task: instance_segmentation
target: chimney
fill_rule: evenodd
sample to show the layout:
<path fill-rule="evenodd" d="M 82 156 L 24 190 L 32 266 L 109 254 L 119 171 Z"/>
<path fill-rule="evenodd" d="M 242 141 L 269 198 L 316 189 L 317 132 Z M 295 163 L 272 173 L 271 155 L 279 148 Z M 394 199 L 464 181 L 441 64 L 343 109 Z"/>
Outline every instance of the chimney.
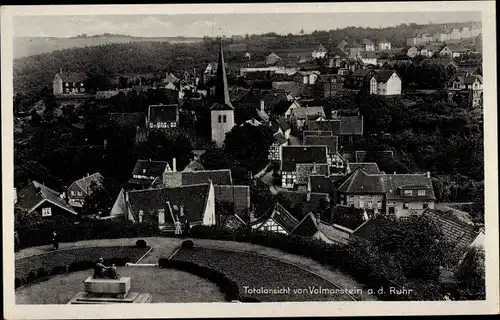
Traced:
<path fill-rule="evenodd" d="M 172 161 L 172 168 L 173 172 L 176 172 L 177 171 L 176 164 L 176 158 L 173 158 Z"/>
<path fill-rule="evenodd" d="M 59 73 L 61 76 L 62 72 L 62 68 L 59 68 Z"/>
<path fill-rule="evenodd" d="M 125 202 L 128 203 L 129 201 L 129 193 L 127 192 L 125 192 Z"/>
<path fill-rule="evenodd" d="M 309 202 L 311 201 L 311 193 L 309 189 L 307 192 L 307 196 L 306 201 Z"/>
<path fill-rule="evenodd" d="M 266 101 L 262 100 L 260 102 L 260 108 L 261 112 L 264 112 L 265 108 L 265 102 Z"/>
<path fill-rule="evenodd" d="M 426 174 L 428 179 L 429 177 L 430 179 L 430 173 L 428 170 Z"/>
<path fill-rule="evenodd" d="M 180 217 L 184 217 L 184 205 L 180 205 Z"/>

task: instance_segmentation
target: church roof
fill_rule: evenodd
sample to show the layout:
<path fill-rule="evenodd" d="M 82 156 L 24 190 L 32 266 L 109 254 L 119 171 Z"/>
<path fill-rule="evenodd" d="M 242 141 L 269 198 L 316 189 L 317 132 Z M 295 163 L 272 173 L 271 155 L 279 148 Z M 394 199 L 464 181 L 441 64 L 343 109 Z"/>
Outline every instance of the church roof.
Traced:
<path fill-rule="evenodd" d="M 235 110 L 231 102 L 229 93 L 228 84 L 225 65 L 223 53 L 223 45 L 221 39 L 219 56 L 217 66 L 216 84 L 215 95 L 215 102 L 211 108 L 211 110 Z"/>

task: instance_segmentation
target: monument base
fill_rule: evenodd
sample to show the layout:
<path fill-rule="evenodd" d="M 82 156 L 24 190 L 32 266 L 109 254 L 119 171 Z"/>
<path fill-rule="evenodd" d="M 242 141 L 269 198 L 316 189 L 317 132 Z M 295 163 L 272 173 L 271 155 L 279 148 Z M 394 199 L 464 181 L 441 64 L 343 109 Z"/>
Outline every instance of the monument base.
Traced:
<path fill-rule="evenodd" d="M 132 292 L 128 293 L 127 297 L 123 298 L 105 297 L 98 297 L 94 295 L 84 292 L 80 292 L 74 296 L 67 304 L 102 304 L 125 303 L 152 303 L 152 298 L 151 294 L 147 293 L 142 293 Z"/>

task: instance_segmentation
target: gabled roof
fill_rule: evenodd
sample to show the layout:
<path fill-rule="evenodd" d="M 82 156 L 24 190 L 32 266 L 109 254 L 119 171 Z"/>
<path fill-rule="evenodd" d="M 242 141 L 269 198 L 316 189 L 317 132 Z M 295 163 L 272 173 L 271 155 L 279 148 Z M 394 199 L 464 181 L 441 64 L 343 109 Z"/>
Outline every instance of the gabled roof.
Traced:
<path fill-rule="evenodd" d="M 288 101 L 285 100 L 278 102 L 272 110 L 272 114 L 279 115 L 284 115 L 289 108 L 294 104 L 294 101 Z"/>
<path fill-rule="evenodd" d="M 182 184 L 186 185 L 200 184 L 207 183 L 210 179 L 214 185 L 231 185 L 232 181 L 231 170 L 229 169 L 222 169 L 218 170 L 203 170 L 191 172 L 182 172 Z"/>
<path fill-rule="evenodd" d="M 423 213 L 426 216 L 436 223 L 436 224 L 441 230 L 445 239 L 455 245 L 457 249 L 463 250 L 469 247 L 477 237 L 479 233 L 475 231 L 475 229 L 473 225 L 466 223 L 447 213 L 437 210 L 427 210 Z"/>
<path fill-rule="evenodd" d="M 173 73 L 168 73 L 164 79 L 163 80 L 164 83 L 168 83 L 170 82 L 175 84 L 176 83 L 180 81 L 180 79 L 176 77 Z"/>
<path fill-rule="evenodd" d="M 327 52 L 327 50 L 321 43 L 315 51 L 318 52 Z"/>
<path fill-rule="evenodd" d="M 343 178 L 335 182 L 335 184 L 337 187 L 337 191 L 342 193 L 349 194 L 381 194 L 386 192 L 384 182 L 381 175 L 371 175 L 366 173 L 363 169 L 359 168 L 347 175 Z"/>
<path fill-rule="evenodd" d="M 184 215 L 188 221 L 193 222 L 202 221 L 209 194 L 209 184 L 201 184 L 197 185 L 184 186 L 173 188 L 166 188 L 129 191 L 129 205 L 135 220 L 138 221 L 139 211 L 142 210 L 145 215 L 156 215 L 159 209 L 165 209 L 165 218 L 166 222 L 173 222 L 170 212 L 174 215 L 180 215 L 179 207 L 183 206 Z"/>
<path fill-rule="evenodd" d="M 148 120 L 150 123 L 165 122 L 176 122 L 178 115 L 178 109 L 176 103 L 171 105 L 150 105 L 148 109 Z"/>
<path fill-rule="evenodd" d="M 336 120 L 319 121 L 315 121 L 311 122 L 307 125 L 309 125 L 308 131 L 327 131 L 332 132 L 333 135 L 339 135 L 341 132 L 341 123 L 340 119 L 334 119 Z"/>
<path fill-rule="evenodd" d="M 365 38 L 361 40 L 360 43 L 364 45 L 374 45 L 374 42 L 369 39 Z"/>
<path fill-rule="evenodd" d="M 291 129 L 291 127 L 287 121 L 284 118 L 280 117 L 276 120 L 281 130 L 284 132 L 290 129 Z"/>
<path fill-rule="evenodd" d="M 355 70 L 352 76 L 355 77 L 363 77 L 363 78 L 368 76 L 372 71 L 371 69 L 359 69 L 359 68 Z"/>
<path fill-rule="evenodd" d="M 298 224 L 300 222 L 294 217 L 282 206 L 277 202 L 272 206 L 257 220 L 252 223 L 252 225 L 259 225 L 257 229 L 267 221 L 270 219 L 272 219 L 285 230 L 290 233 Z"/>
<path fill-rule="evenodd" d="M 467 52 L 468 50 L 460 43 L 449 43 L 444 46 L 443 47 L 441 50 L 445 47 L 448 47 L 449 50 L 453 52 Z"/>
<path fill-rule="evenodd" d="M 170 167 L 167 161 L 162 161 L 142 160 L 138 160 L 136 163 L 132 173 L 132 175 L 141 175 L 155 177 L 161 176 L 165 170 Z"/>
<path fill-rule="evenodd" d="M 363 171 L 369 174 L 377 174 L 381 173 L 378 166 L 376 162 L 371 163 L 365 162 L 367 163 L 349 163 L 349 167 L 351 171 L 354 171 L 358 169 L 363 169 Z"/>
<path fill-rule="evenodd" d="M 424 200 L 435 200 L 434 192 L 431 178 L 425 174 L 387 174 L 383 176 L 385 187 L 387 200 L 398 199 L 406 199 L 410 200 L 413 197 L 402 197 L 400 193 L 400 189 L 417 188 L 422 189 L 426 189 L 429 193 L 425 196 L 419 196 L 415 199 Z"/>
<path fill-rule="evenodd" d="M 311 192 L 320 193 L 327 193 L 329 194 L 335 191 L 335 190 L 332 179 L 328 176 L 324 175 L 317 175 L 311 174 L 309 177 L 309 184 L 310 190 Z"/>
<path fill-rule="evenodd" d="M 204 166 L 203 166 L 199 160 L 195 159 L 194 159 L 182 170 L 185 171 L 198 171 L 205 170 Z"/>
<path fill-rule="evenodd" d="M 280 132 L 278 132 L 274 134 L 274 137 L 275 141 L 278 145 L 282 145 L 284 144 L 288 141 L 284 135 Z"/>
<path fill-rule="evenodd" d="M 61 72 L 57 74 L 63 81 L 63 82 L 74 83 L 80 83 L 84 81 L 85 81 L 86 77 L 85 73 L 71 73 Z"/>
<path fill-rule="evenodd" d="M 295 235 L 298 235 L 306 237 L 311 237 L 315 235 L 318 231 L 318 224 L 317 217 L 311 212 L 304 216 L 304 217 L 293 230 L 291 233 Z"/>
<path fill-rule="evenodd" d="M 395 72 L 397 74 L 395 71 L 391 70 L 381 70 L 381 71 L 376 73 L 374 76 L 376 78 L 377 82 L 382 82 L 384 83 L 388 81 L 392 76 Z"/>
<path fill-rule="evenodd" d="M 473 84 L 477 79 L 482 85 L 483 83 L 483 77 L 480 75 L 471 75 L 467 77 L 466 77 L 464 81 L 465 84 Z"/>
<path fill-rule="evenodd" d="M 384 233 L 384 229 L 388 228 L 393 222 L 392 222 L 380 216 L 371 219 L 367 221 L 356 229 L 353 234 L 355 236 L 368 240 L 368 241 L 375 240 L 377 234 Z"/>
<path fill-rule="evenodd" d="M 89 191 L 92 184 L 94 184 L 98 187 L 102 187 L 104 183 L 104 177 L 98 172 L 91 175 L 89 175 L 73 182 L 73 183 L 78 185 L 81 189 L 87 192 Z"/>
<path fill-rule="evenodd" d="M 240 87 L 233 87 L 229 94 L 231 102 L 236 102 L 238 101 L 249 92 L 250 92 L 250 89 L 248 89 Z"/>
<path fill-rule="evenodd" d="M 301 119 L 305 119 L 309 116 L 316 116 L 316 115 L 320 116 L 325 117 L 325 115 L 323 107 L 321 107 L 315 106 L 317 107 L 306 107 L 296 108 L 292 110 L 292 114 L 294 114 L 296 118 Z"/>
<path fill-rule="evenodd" d="M 303 164 L 300 163 L 296 164 L 296 172 L 297 170 L 296 183 L 298 185 L 304 185 L 308 184 L 308 180 L 310 175 L 312 174 L 329 175 L 329 168 L 328 164 L 324 163 L 315 164 L 315 163 L 311 164 L 307 163 Z"/>
<path fill-rule="evenodd" d="M 33 180 L 31 183 L 17 193 L 17 199 L 16 206 L 20 208 L 24 209 L 30 212 L 36 209 L 43 202 L 47 201 L 56 206 L 70 213 L 75 215 L 77 214 L 74 209 L 61 198 L 59 193 Z"/>
<path fill-rule="evenodd" d="M 274 65 L 275 64 L 281 59 L 278 55 L 273 52 L 267 56 L 266 59 L 266 64 L 270 65 Z"/>
<path fill-rule="evenodd" d="M 282 166 L 281 170 L 288 171 L 295 171 L 297 163 L 307 163 L 311 164 L 316 163 L 318 164 L 323 163 L 327 163 L 327 146 L 303 146 L 293 145 L 291 146 L 282 146 Z"/>
<path fill-rule="evenodd" d="M 330 154 L 337 153 L 338 151 L 338 136 L 332 136 L 305 136 L 303 141 L 304 145 L 317 145 L 319 146 L 324 145 L 328 147 L 328 153 Z"/>
<path fill-rule="evenodd" d="M 342 116 L 338 118 L 340 119 L 341 127 L 340 134 L 343 135 L 353 135 L 351 134 L 362 135 L 363 133 L 363 117 L 361 116 Z"/>
<path fill-rule="evenodd" d="M 138 112 L 140 113 L 111 113 L 109 114 L 110 120 L 120 127 L 145 127 L 146 121 L 146 117 L 144 113 L 142 112 Z"/>

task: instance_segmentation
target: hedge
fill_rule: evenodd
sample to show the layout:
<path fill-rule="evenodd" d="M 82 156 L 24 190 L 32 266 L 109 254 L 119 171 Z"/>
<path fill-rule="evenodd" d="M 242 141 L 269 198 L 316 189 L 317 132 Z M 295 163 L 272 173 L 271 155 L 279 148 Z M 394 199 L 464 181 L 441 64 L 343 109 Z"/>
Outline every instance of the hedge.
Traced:
<path fill-rule="evenodd" d="M 140 239 L 136 241 L 136 246 L 140 248 L 144 248 L 147 247 L 147 242 L 145 240 L 141 239 Z"/>
<path fill-rule="evenodd" d="M 62 265 L 53 267 L 52 270 L 48 271 L 44 268 L 40 268 L 36 271 L 30 271 L 26 278 L 15 278 L 15 287 L 16 289 L 23 285 L 28 284 L 40 282 L 46 280 L 51 276 L 61 274 L 68 272 L 68 273 L 87 270 L 92 269 L 95 265 L 95 261 L 83 260 L 81 261 L 75 261 L 67 266 Z M 117 266 L 125 266 L 127 262 L 131 262 L 131 259 L 127 257 L 115 257 L 113 258 L 104 260 L 104 265 L 110 265 L 114 264 Z"/>
<path fill-rule="evenodd" d="M 227 301 L 231 301 L 236 300 L 244 302 L 259 302 L 259 300 L 254 298 L 241 296 L 239 288 L 235 281 L 232 280 L 222 273 L 218 271 L 192 262 L 176 260 L 171 260 L 163 258 L 160 258 L 158 264 L 161 268 L 170 268 L 184 271 L 208 280 L 217 284 L 223 294 L 224 294 Z"/>

